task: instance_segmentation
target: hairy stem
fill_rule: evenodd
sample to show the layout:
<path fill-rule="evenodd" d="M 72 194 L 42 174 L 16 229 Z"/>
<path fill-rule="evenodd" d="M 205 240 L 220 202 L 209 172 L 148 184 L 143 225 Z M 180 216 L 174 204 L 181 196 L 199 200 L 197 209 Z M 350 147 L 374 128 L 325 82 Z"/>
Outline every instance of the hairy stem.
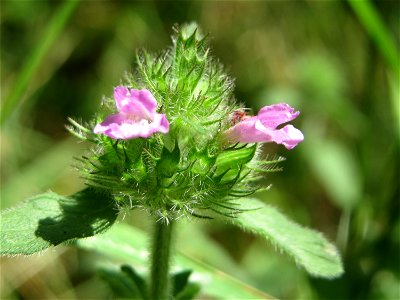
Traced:
<path fill-rule="evenodd" d="M 151 299 L 155 300 L 168 299 L 169 297 L 169 261 L 171 245 L 171 236 L 172 232 L 173 222 L 168 224 L 160 222 L 157 222 L 154 227 L 151 260 L 152 265 L 151 268 L 151 282 L 150 293 Z"/>

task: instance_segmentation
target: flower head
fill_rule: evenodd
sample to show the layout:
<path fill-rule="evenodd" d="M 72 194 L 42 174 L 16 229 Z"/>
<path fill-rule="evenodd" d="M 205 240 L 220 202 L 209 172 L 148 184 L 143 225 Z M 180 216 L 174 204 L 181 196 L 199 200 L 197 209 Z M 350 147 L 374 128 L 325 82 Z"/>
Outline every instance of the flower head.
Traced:
<path fill-rule="evenodd" d="M 294 148 L 299 142 L 303 141 L 304 137 L 301 131 L 297 129 L 292 125 L 287 125 L 282 128 L 277 129 L 278 126 L 293 120 L 298 116 L 300 112 L 295 112 L 293 108 L 284 103 L 263 107 L 256 116 L 251 117 L 247 116 L 242 117 L 239 122 L 224 133 L 225 137 L 231 142 L 255 143 L 258 142 L 274 142 L 278 144 L 283 144 L 288 149 Z"/>
<path fill-rule="evenodd" d="M 158 56 L 143 51 L 137 58 L 137 72 L 126 75 L 124 84 L 115 88 L 114 99 L 102 106 L 101 117 L 96 119 L 94 131 L 72 120 L 74 127 L 71 131 L 79 138 L 96 144 L 90 154 L 81 158 L 81 170 L 88 185 L 109 192 L 118 203 L 118 207 L 141 207 L 153 215 L 167 222 L 185 216 L 210 217 L 216 213 L 230 218 L 242 212 L 236 205 L 237 198 L 249 196 L 261 188 L 256 182 L 264 172 L 278 170 L 275 164 L 281 158 L 275 158 L 271 161 L 262 159 L 257 142 L 274 142 L 284 144 L 289 150 L 304 138 L 302 133 L 291 125 L 282 124 L 293 120 L 298 114 L 290 106 L 283 104 L 264 107 L 257 116 L 252 116 L 233 101 L 233 81 L 225 72 L 218 61 L 209 54 L 206 37 L 199 35 L 195 27 L 186 27 L 178 30 L 173 38 L 172 50 Z M 153 86 L 157 94 L 152 95 L 150 91 L 132 89 L 127 86 Z M 153 133 L 169 133 L 154 138 Z M 167 112 L 169 121 L 174 120 L 173 127 L 169 123 L 164 112 Z M 238 141 L 250 144 L 237 146 Z M 115 112 L 109 114 L 110 106 Z M 227 142 L 232 143 L 231 147 L 227 147 Z M 221 136 L 221 128 L 225 129 Z M 114 139 L 120 139 L 117 144 Z"/>
<path fill-rule="evenodd" d="M 119 86 L 114 89 L 114 97 L 118 111 L 118 113 L 109 116 L 101 123 L 96 125 L 94 129 L 94 134 L 102 133 L 114 139 L 131 139 L 141 137 L 146 138 L 157 132 L 166 133 L 169 131 L 169 123 L 164 114 L 160 114 L 156 112 L 157 106 L 157 102 L 151 92 L 146 89 L 139 90 L 133 89 L 128 89 L 122 86 Z"/>

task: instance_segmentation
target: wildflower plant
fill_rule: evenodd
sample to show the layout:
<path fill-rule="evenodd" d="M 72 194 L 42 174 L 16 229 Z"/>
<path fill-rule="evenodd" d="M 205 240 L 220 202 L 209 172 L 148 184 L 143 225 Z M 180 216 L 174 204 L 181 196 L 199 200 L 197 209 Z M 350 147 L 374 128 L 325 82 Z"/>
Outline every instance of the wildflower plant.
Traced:
<path fill-rule="evenodd" d="M 298 265 L 303 267 L 312 275 L 324 277 L 334 277 L 342 274 L 342 266 L 335 247 L 316 232 L 301 227 L 289 220 L 275 209 L 250 196 L 264 188 L 261 184 L 264 174 L 279 170 L 280 156 L 268 161 L 260 152 L 263 143 L 273 142 L 292 149 L 304 139 L 303 134 L 292 125 L 286 125 L 300 114 L 291 107 L 284 103 L 263 107 L 257 116 L 253 116 L 234 100 L 233 82 L 219 62 L 211 56 L 207 38 L 201 34 L 194 23 L 176 29 L 172 47 L 156 55 L 141 51 L 136 56 L 136 73 L 126 75 L 121 84 L 114 88 L 113 95 L 104 99 L 94 119 L 87 123 L 81 124 L 71 119 L 70 132 L 79 138 L 92 144 L 87 153 L 79 159 L 79 168 L 88 188 L 81 192 L 67 197 L 49 193 L 42 194 L 26 201 L 18 207 L 2 212 L 1 254 L 31 254 L 60 243 L 91 236 L 105 231 L 112 226 L 121 210 L 144 209 L 152 219 L 155 227 L 153 239 L 149 288 L 142 288 L 142 298 L 157 299 L 171 298 L 174 294 L 169 284 L 169 266 L 170 246 L 173 224 L 181 219 L 190 220 L 197 218 L 222 220 L 264 237 L 282 251 L 293 257 Z"/>

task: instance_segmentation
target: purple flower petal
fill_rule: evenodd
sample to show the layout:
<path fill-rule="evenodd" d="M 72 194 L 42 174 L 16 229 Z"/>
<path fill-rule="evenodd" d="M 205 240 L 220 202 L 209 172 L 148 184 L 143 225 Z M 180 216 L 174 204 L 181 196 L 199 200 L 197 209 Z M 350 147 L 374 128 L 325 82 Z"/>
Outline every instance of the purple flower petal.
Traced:
<path fill-rule="evenodd" d="M 275 128 L 280 125 L 291 121 L 297 117 L 300 113 L 299 111 L 295 112 L 294 108 L 290 107 L 289 105 L 284 103 L 276 104 L 270 106 L 266 106 L 261 109 L 258 114 L 258 119 L 267 127 L 271 128 Z"/>
<path fill-rule="evenodd" d="M 303 141 L 304 137 L 303 133 L 292 125 L 287 125 L 278 131 L 282 131 L 286 134 L 282 137 L 282 144 L 289 150 L 293 149 L 299 143 Z"/>
<path fill-rule="evenodd" d="M 146 138 L 157 132 L 168 133 L 169 129 L 169 123 L 164 114 L 160 114 L 156 112 L 157 102 L 151 92 L 145 89 L 141 90 L 128 89 L 119 85 L 114 91 L 114 96 L 119 113 L 108 116 L 102 123 L 96 125 L 94 129 L 94 133 L 102 133 L 114 139 L 129 139 L 141 137 Z"/>
<path fill-rule="evenodd" d="M 300 112 L 295 112 L 293 108 L 286 104 L 275 104 L 277 105 L 267 106 L 262 108 L 257 116 L 246 118 L 227 130 L 224 134 L 225 138 L 231 142 L 253 143 L 260 142 L 274 142 L 278 144 L 283 144 L 288 149 L 292 149 L 300 142 L 304 140 L 302 132 L 291 125 L 287 125 L 280 129 L 276 129 L 277 126 L 292 120 L 298 116 Z"/>
<path fill-rule="evenodd" d="M 155 113 L 157 106 L 157 102 L 151 92 L 145 89 L 141 90 L 137 90 L 133 89 L 129 90 L 122 86 L 117 86 L 114 91 L 114 96 L 116 103 L 117 108 L 120 113 L 127 114 L 134 116 L 139 119 L 145 118 L 149 119 L 153 113 Z"/>
<path fill-rule="evenodd" d="M 304 140 L 304 137 L 301 131 L 297 129 L 292 125 L 287 125 L 280 129 L 273 129 L 265 127 L 260 121 L 257 121 L 255 125 L 255 130 L 257 130 L 257 137 L 262 139 L 257 142 L 274 142 L 278 144 L 282 144 L 289 150 L 293 148 L 300 142 Z"/>
<path fill-rule="evenodd" d="M 102 127 L 106 127 L 113 123 L 121 124 L 127 119 L 125 115 L 121 114 L 114 114 L 109 116 L 101 123 L 96 125 L 96 126 L 94 130 L 95 133 L 100 133 L 95 131 L 101 130 L 99 129 Z"/>
<path fill-rule="evenodd" d="M 169 129 L 169 123 L 167 119 L 165 114 L 156 114 L 153 121 L 152 126 L 155 128 L 157 128 L 157 131 L 165 134 L 168 133 Z"/>

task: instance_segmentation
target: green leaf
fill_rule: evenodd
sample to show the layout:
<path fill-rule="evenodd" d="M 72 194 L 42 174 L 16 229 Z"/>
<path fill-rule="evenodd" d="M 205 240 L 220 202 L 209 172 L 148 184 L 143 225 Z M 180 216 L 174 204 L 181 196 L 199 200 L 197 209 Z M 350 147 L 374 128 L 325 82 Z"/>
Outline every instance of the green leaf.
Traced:
<path fill-rule="evenodd" d="M 337 277 L 343 273 L 343 269 L 341 259 L 335 246 L 327 241 L 320 233 L 303 227 L 295 223 L 274 208 L 266 205 L 262 202 L 256 199 L 240 199 L 241 209 L 254 209 L 237 215 L 237 218 L 230 218 L 229 221 L 244 230 L 260 235 L 269 241 L 277 248 L 292 257 L 298 265 L 304 268 L 309 274 L 319 277 L 332 278 Z"/>
<path fill-rule="evenodd" d="M 189 282 L 182 291 L 175 296 L 175 299 L 178 300 L 190 300 L 195 299 L 196 295 L 200 292 L 201 288 L 201 285 L 198 283 L 193 283 Z"/>
<path fill-rule="evenodd" d="M 91 189 L 86 189 L 70 196 L 61 196 L 51 192 L 38 195 L 25 201 L 20 205 L 1 212 L 1 223 L 0 254 L 4 255 L 31 254 L 72 239 L 88 237 L 106 231 L 113 223 L 117 216 L 117 212 L 113 209 L 113 204 L 109 196 L 105 194 L 100 194 Z"/>
<path fill-rule="evenodd" d="M 172 269 L 177 272 L 189 269 L 193 270 L 191 280 L 189 289 L 194 291 L 195 287 L 191 283 L 200 285 L 202 294 L 209 295 L 219 299 L 273 299 L 273 298 L 258 290 L 201 261 L 186 255 L 178 251 L 172 261 L 173 262 Z M 115 224 L 107 233 L 90 238 L 78 240 L 77 243 L 78 247 L 96 251 L 105 255 L 114 260 L 119 260 L 127 263 L 134 264 L 137 268 L 141 267 L 148 268 L 148 239 L 145 234 L 139 229 L 122 224 Z M 191 299 L 182 295 L 188 292 L 184 290 L 176 297 L 182 299 Z"/>
<path fill-rule="evenodd" d="M 100 268 L 99 273 L 101 278 L 108 283 L 112 291 L 114 296 L 118 299 L 122 298 L 127 299 L 145 299 L 138 287 L 136 283 L 124 270 L 116 268 L 112 266 L 104 266 Z"/>
<path fill-rule="evenodd" d="M 135 284 L 139 291 L 142 299 L 147 299 L 147 290 L 146 283 L 145 279 L 140 276 L 131 266 L 127 265 L 122 265 L 121 267 L 121 271 L 127 275 Z"/>
<path fill-rule="evenodd" d="M 190 270 L 184 270 L 172 275 L 173 294 L 175 300 L 189 300 L 193 299 L 200 290 L 201 288 L 199 284 L 195 283 L 189 282 L 189 277 L 192 273 L 192 271 Z"/>
<path fill-rule="evenodd" d="M 173 287 L 173 295 L 175 296 L 183 290 L 188 283 L 189 281 L 189 277 L 192 272 L 191 270 L 184 270 L 172 275 L 172 279 Z"/>

